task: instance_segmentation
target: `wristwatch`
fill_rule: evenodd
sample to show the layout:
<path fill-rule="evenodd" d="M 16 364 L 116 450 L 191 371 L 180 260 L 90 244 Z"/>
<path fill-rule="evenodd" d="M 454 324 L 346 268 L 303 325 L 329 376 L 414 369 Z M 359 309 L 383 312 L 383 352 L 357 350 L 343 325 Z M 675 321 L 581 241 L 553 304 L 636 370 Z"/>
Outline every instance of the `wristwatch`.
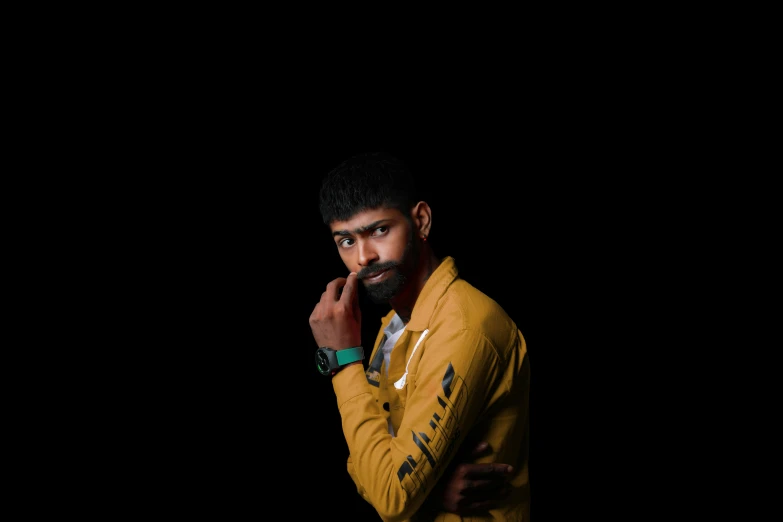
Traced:
<path fill-rule="evenodd" d="M 345 365 L 365 359 L 362 345 L 350 348 L 339 350 L 335 350 L 328 347 L 321 347 L 317 349 L 315 356 L 316 365 L 317 369 L 321 374 L 326 376 L 333 375 Z"/>

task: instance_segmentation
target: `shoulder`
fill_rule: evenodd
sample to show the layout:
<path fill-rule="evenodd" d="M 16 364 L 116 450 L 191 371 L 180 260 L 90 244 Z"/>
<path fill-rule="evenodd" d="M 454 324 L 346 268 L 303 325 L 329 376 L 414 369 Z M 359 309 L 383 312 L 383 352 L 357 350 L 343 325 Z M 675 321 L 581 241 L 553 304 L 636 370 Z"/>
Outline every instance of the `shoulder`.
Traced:
<path fill-rule="evenodd" d="M 461 335 L 483 337 L 493 344 L 506 345 L 510 338 L 516 336 L 517 326 L 501 305 L 489 296 L 466 281 L 458 278 L 449 287 L 442 297 L 431 319 L 432 330 L 446 330 L 463 331 Z"/>
<path fill-rule="evenodd" d="M 472 326 L 477 326 L 483 324 L 488 318 L 499 315 L 507 317 L 506 311 L 492 298 L 463 279 L 457 278 L 449 287 L 443 297 L 443 306 L 453 313 L 455 312 L 459 313 L 464 321 L 466 327 Z"/>

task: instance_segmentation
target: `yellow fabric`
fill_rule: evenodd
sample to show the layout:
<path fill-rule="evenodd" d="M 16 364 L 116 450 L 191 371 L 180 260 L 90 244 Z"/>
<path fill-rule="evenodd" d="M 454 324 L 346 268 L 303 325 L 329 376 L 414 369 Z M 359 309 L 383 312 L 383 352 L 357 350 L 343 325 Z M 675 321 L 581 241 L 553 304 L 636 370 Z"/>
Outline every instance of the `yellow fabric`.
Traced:
<path fill-rule="evenodd" d="M 382 519 L 387 521 L 424 520 L 452 521 L 462 519 L 455 515 L 437 511 L 435 499 L 425 504 L 425 499 L 467 436 L 471 446 L 482 440 L 489 442 L 494 452 L 477 462 L 502 462 L 514 466 L 513 493 L 503 506 L 473 520 L 529 521 L 530 493 L 528 475 L 530 366 L 525 339 L 513 321 L 496 302 L 459 277 L 454 259 L 447 256 L 429 278 L 416 303 L 410 320 L 392 352 L 388 380 L 384 368 L 377 372 L 353 364 L 334 375 L 332 381 L 349 450 L 347 469 L 357 487 L 358 493 L 374 507 Z M 377 360 L 384 329 L 395 313 L 392 309 L 383 319 L 369 361 Z M 406 372 L 405 386 L 398 390 L 394 385 Z M 389 434 L 387 422 L 390 414 L 396 438 Z M 426 329 L 426 335 L 414 353 L 414 347 Z"/>

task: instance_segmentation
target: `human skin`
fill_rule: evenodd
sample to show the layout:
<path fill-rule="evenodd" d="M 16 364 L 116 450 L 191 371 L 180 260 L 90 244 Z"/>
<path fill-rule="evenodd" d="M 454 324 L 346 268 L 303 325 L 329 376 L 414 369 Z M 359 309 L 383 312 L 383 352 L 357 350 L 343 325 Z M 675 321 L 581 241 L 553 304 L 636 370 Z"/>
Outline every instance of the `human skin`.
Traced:
<path fill-rule="evenodd" d="M 340 277 L 330 281 L 310 317 L 311 330 L 318 345 L 340 350 L 361 344 L 361 313 L 358 303 L 358 285 L 360 275 L 365 286 L 383 285 L 401 272 L 408 280 L 390 302 L 406 323 L 415 301 L 427 278 L 421 275 L 421 264 L 410 258 L 411 252 L 406 258 L 406 247 L 411 236 L 411 223 L 398 209 L 380 208 L 359 212 L 346 221 L 335 221 L 330 224 L 330 230 L 340 257 L 350 273 L 346 278 Z"/>
<path fill-rule="evenodd" d="M 431 250 L 423 246 L 431 225 L 431 210 L 428 204 L 422 201 L 415 205 L 407 218 L 401 211 L 393 208 L 381 208 L 362 211 L 345 221 L 331 222 L 330 228 L 338 253 L 349 272 L 355 272 L 372 297 L 374 287 L 391 286 L 386 299 L 406 324 L 410 317 L 410 313 L 421 290 L 429 277 L 440 262 Z"/>

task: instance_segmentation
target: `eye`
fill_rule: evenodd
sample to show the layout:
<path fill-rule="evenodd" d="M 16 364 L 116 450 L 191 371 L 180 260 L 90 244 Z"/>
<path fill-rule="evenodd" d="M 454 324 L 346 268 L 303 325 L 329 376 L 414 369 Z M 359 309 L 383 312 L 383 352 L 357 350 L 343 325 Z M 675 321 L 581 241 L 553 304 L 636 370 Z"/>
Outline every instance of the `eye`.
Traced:
<path fill-rule="evenodd" d="M 349 238 L 343 238 L 337 242 L 338 247 L 341 248 L 347 248 L 353 245 L 354 241 L 353 239 Z"/>
<path fill-rule="evenodd" d="M 386 226 L 382 226 L 374 229 L 372 234 L 374 237 L 381 236 L 388 232 L 388 227 Z"/>

